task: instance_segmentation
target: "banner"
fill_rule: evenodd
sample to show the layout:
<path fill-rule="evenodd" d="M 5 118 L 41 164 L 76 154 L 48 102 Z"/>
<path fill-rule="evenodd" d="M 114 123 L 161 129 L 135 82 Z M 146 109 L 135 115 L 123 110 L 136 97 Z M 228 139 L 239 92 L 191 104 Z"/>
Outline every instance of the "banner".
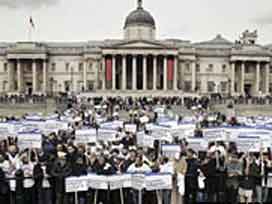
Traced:
<path fill-rule="evenodd" d="M 224 128 L 212 128 L 210 129 L 204 129 L 203 132 L 203 137 L 209 141 L 215 141 L 219 140 L 222 141 L 226 141 L 226 134 Z"/>
<path fill-rule="evenodd" d="M 173 81 L 174 67 L 174 59 L 172 58 L 168 58 L 167 61 L 167 80 L 169 81 Z"/>
<path fill-rule="evenodd" d="M 118 130 L 119 128 L 123 128 L 124 121 L 113 121 L 111 122 L 101 123 L 100 126 L 101 130 L 102 129 Z"/>
<path fill-rule="evenodd" d="M 21 150 L 28 148 L 36 148 L 40 149 L 42 144 L 42 138 L 41 134 L 33 133 L 21 133 L 19 134 L 18 135 L 18 145 Z"/>
<path fill-rule="evenodd" d="M 150 175 L 145 177 L 145 187 L 147 191 L 160 190 L 171 190 L 172 188 L 172 176 L 171 174 L 168 174 L 164 175 Z"/>
<path fill-rule="evenodd" d="M 88 191 L 88 183 L 86 177 L 70 177 L 65 180 L 65 188 L 67 193 L 73 192 Z"/>
<path fill-rule="evenodd" d="M 111 81 L 112 79 L 112 59 L 110 58 L 106 58 L 106 79 L 107 81 Z"/>
<path fill-rule="evenodd" d="M 236 145 L 239 152 L 245 152 L 243 153 L 250 152 L 259 152 L 261 148 L 261 142 L 260 137 L 244 136 L 239 136 L 235 142 L 236 142 Z"/>

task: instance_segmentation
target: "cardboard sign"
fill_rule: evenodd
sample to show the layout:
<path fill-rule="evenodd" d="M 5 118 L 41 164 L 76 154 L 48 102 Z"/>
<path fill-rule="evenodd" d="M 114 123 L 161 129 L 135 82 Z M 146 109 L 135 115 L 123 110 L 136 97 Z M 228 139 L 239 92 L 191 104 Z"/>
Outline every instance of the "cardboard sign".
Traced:
<path fill-rule="evenodd" d="M 96 142 L 96 129 L 82 129 L 80 130 L 76 130 L 75 135 L 75 143 L 78 144 L 83 143 L 81 144 L 94 143 Z"/>
<path fill-rule="evenodd" d="M 88 191 L 88 185 L 87 178 L 85 177 L 70 177 L 65 180 L 65 188 L 67 193 L 74 192 Z"/>
<path fill-rule="evenodd" d="M 172 188 L 172 176 L 171 174 L 168 174 L 164 175 L 149 175 L 145 177 L 145 187 L 147 191 L 160 190 L 167 190 L 165 189 L 171 190 Z"/>
<path fill-rule="evenodd" d="M 41 134 L 37 133 L 22 133 L 18 135 L 18 145 L 21 150 L 28 148 L 39 148 L 37 149 L 41 148 L 42 141 L 42 137 Z"/>
<path fill-rule="evenodd" d="M 169 158 L 174 158 L 177 153 L 181 153 L 181 146 L 179 145 L 165 144 L 161 146 L 162 152 L 163 155 Z"/>

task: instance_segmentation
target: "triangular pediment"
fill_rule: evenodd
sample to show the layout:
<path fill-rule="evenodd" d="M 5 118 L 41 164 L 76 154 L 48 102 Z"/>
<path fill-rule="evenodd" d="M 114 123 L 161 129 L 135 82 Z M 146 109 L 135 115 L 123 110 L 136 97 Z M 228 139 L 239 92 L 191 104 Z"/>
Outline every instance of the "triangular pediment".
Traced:
<path fill-rule="evenodd" d="M 160 49 L 167 48 L 167 46 L 163 44 L 158 42 L 146 41 L 130 41 L 128 42 L 119 43 L 114 45 L 113 46 L 113 47 L 120 48 L 141 48 Z"/>

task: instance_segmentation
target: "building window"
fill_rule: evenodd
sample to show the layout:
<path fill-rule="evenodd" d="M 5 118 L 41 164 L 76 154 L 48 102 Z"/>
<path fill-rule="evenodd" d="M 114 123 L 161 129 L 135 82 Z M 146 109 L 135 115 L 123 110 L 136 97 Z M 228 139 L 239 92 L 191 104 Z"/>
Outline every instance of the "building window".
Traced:
<path fill-rule="evenodd" d="M 227 92 L 227 88 L 228 82 L 221 82 L 221 92 Z"/>
<path fill-rule="evenodd" d="M 208 83 L 207 81 L 208 92 L 214 92 L 215 87 L 215 83 L 210 81 Z"/>
<path fill-rule="evenodd" d="M 207 72 L 209 72 L 209 73 L 213 72 L 213 64 L 209 64 L 208 69 L 207 67 Z"/>
<path fill-rule="evenodd" d="M 8 70 L 8 66 L 7 65 L 9 64 L 5 63 L 4 64 L 4 72 L 7 72 Z"/>
<path fill-rule="evenodd" d="M 68 63 L 66 63 L 65 66 L 66 72 L 69 72 L 69 68 L 70 64 Z"/>
<path fill-rule="evenodd" d="M 200 64 L 196 64 L 196 72 L 200 72 Z"/>
<path fill-rule="evenodd" d="M 222 73 L 226 73 L 226 68 L 227 68 L 226 64 L 223 64 L 222 67 Z"/>
<path fill-rule="evenodd" d="M 56 63 L 52 63 L 51 66 L 51 71 L 54 72 L 55 72 L 56 68 Z"/>
<path fill-rule="evenodd" d="M 83 63 L 79 63 L 79 67 L 78 70 L 79 72 L 83 72 Z"/>
<path fill-rule="evenodd" d="M 186 92 L 190 92 L 192 88 L 192 82 L 190 81 L 185 81 L 184 84 L 184 91 Z"/>

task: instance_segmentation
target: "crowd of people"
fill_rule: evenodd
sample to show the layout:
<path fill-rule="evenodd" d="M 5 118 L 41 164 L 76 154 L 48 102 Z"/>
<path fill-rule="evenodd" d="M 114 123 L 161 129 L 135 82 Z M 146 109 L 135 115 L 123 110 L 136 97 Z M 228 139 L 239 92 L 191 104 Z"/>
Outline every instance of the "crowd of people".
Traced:
<path fill-rule="evenodd" d="M 81 176 L 93 173 L 100 175 L 113 175 L 125 173 L 171 173 L 173 177 L 173 190 L 161 190 L 163 204 L 209 202 L 248 203 L 252 202 L 265 203 L 272 203 L 272 187 L 269 176 L 272 171 L 271 154 L 269 147 L 258 152 L 239 152 L 235 143 L 226 143 L 222 141 L 214 141 L 209 143 L 208 148 L 204 151 L 197 151 L 189 147 L 186 138 L 173 138 L 173 144 L 179 144 L 182 150 L 173 157 L 168 157 L 162 154 L 159 141 L 155 141 L 152 147 L 142 147 L 138 145 L 136 133 L 127 132 L 124 128 L 119 128 L 116 136 L 117 140 L 110 142 L 101 141 L 94 143 L 83 144 L 75 142 L 75 131 L 83 127 L 99 129 L 98 117 L 105 117 L 107 121 L 122 120 L 126 123 L 137 125 L 137 130 L 149 132 L 139 119 L 143 116 L 147 116 L 151 122 L 156 123 L 159 116 L 154 110 L 154 104 L 164 104 L 166 109 L 171 109 L 171 105 L 181 103 L 180 98 L 144 98 L 136 100 L 131 99 L 123 100 L 116 98 L 110 98 L 105 101 L 99 99 L 99 109 L 95 105 L 96 101 L 89 99 L 85 100 L 74 98 L 69 100 L 68 111 L 74 120 L 70 122 L 68 130 L 60 130 L 56 133 L 42 136 L 42 148 L 38 149 L 34 148 L 21 149 L 18 145 L 18 138 L 8 135 L 1 137 L 0 146 L 0 203 L 19 204 L 70 204 L 75 203 L 74 195 L 65 191 L 65 179 L 70 176 Z M 185 105 L 198 107 L 194 114 L 202 116 L 193 135 L 198 138 L 203 137 L 202 128 L 221 124 L 240 125 L 235 117 L 229 118 L 219 112 L 215 114 L 215 122 L 207 120 L 208 99 L 185 100 Z M 119 191 L 98 190 L 97 203 L 108 204 L 121 203 Z M 137 204 L 139 200 L 138 193 L 132 189 L 124 189 L 124 204 Z M 95 195 L 95 189 L 89 189 L 88 191 L 79 193 L 78 203 L 82 204 L 93 203 Z M 143 190 L 143 204 L 158 204 L 156 192 Z M 177 186 L 178 175 L 184 175 L 184 192 L 180 191 Z M 122 109 L 128 113 L 128 117 L 121 118 L 119 113 Z M 5 121 L 20 120 L 22 118 L 6 118 Z M 90 110 L 86 105 L 86 102 L 94 107 Z M 179 114 L 178 121 L 182 122 L 183 116 Z M 56 112 L 59 118 L 65 113 Z"/>

